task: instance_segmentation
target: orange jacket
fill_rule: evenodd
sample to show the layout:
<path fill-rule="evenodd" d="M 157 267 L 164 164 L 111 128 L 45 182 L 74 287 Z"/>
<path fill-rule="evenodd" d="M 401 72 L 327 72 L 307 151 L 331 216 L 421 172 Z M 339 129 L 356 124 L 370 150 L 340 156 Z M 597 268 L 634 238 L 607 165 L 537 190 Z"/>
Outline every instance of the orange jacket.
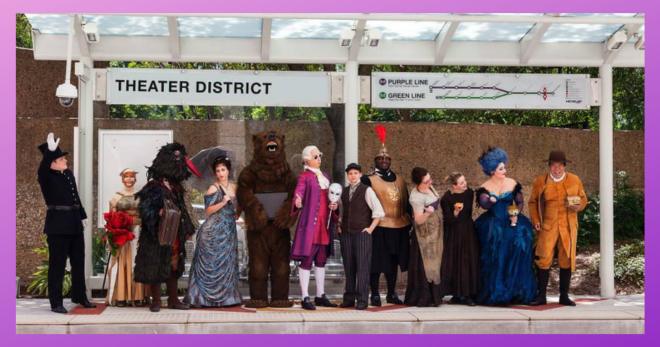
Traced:
<path fill-rule="evenodd" d="M 561 237 L 562 246 L 571 259 L 571 267 L 573 271 L 575 270 L 576 248 L 578 225 L 577 214 L 586 207 L 588 200 L 581 181 L 577 175 L 566 172 L 566 177 L 562 183 L 564 190 L 561 201 L 557 196 L 547 196 L 545 193 L 547 182 L 551 182 L 552 178 L 547 174 L 539 176 L 534 181 L 530 198 L 528 203 L 530 216 L 533 225 L 540 224 L 543 232 L 554 232 L 558 230 Z M 578 210 L 574 211 L 567 208 L 566 196 L 579 196 L 581 201 Z M 565 215 L 568 220 L 568 224 L 559 223 L 558 216 Z M 568 225 L 568 230 L 566 230 L 566 225 Z M 559 209 L 565 209 L 563 212 Z"/>

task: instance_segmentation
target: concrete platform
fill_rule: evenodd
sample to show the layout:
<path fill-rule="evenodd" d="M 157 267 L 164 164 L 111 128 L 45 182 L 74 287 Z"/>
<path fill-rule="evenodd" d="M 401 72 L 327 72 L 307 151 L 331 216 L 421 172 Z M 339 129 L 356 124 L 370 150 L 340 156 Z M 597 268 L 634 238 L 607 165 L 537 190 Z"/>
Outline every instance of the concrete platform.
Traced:
<path fill-rule="evenodd" d="M 298 306 L 287 309 L 276 309 L 272 308 L 255 310 L 244 309 L 222 310 L 196 309 L 185 311 L 163 309 L 157 313 L 150 313 L 147 308 L 109 307 L 99 314 L 58 314 L 50 312 L 48 301 L 44 299 L 17 299 L 16 312 L 16 333 L 23 334 L 237 334 L 273 333 L 294 334 L 304 333 L 351 334 L 359 333 L 378 334 L 494 334 L 644 334 L 644 295 L 636 295 L 601 301 L 595 297 L 576 297 L 578 304 L 575 308 L 552 305 L 539 310 L 528 307 L 470 307 L 446 304 L 436 308 L 425 308 L 398 306 L 383 307 L 377 310 L 363 311 L 335 308 L 320 308 L 315 311 L 304 311 Z M 548 302 L 556 302 L 557 298 L 550 297 Z M 67 302 L 67 310 L 75 306 Z"/>

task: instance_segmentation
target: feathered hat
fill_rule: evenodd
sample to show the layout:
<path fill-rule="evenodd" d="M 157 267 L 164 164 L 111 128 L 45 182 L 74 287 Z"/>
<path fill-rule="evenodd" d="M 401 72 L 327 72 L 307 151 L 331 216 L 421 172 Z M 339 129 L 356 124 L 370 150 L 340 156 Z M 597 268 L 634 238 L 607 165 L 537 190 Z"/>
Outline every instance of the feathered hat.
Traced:
<path fill-rule="evenodd" d="M 382 145 L 376 157 L 376 158 L 381 157 L 390 157 L 390 156 L 387 151 L 385 144 L 386 138 L 386 128 L 382 125 L 376 125 L 375 128 L 376 135 L 377 135 Z"/>

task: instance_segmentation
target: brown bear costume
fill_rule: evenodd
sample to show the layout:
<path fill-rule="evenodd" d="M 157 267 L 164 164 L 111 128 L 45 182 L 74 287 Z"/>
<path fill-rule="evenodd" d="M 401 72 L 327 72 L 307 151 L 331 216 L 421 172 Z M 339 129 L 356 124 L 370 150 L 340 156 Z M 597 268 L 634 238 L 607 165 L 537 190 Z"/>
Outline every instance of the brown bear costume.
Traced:
<path fill-rule="evenodd" d="M 290 214 L 293 192 L 296 185 L 296 178 L 286 161 L 283 135 L 273 131 L 264 131 L 252 136 L 254 149 L 252 161 L 241 172 L 238 179 L 237 197 L 239 204 L 244 209 L 247 228 L 246 234 L 249 259 L 249 286 L 251 299 L 245 306 L 257 308 L 269 306 L 274 307 L 290 307 L 293 303 L 288 300 L 290 267 L 289 269 L 291 241 L 290 228 L 296 221 Z M 286 198 L 279 206 L 273 219 L 269 219 L 264 206 L 257 197 L 261 193 L 287 193 Z M 271 283 L 271 302 L 268 301 L 268 280 L 269 274 Z"/>

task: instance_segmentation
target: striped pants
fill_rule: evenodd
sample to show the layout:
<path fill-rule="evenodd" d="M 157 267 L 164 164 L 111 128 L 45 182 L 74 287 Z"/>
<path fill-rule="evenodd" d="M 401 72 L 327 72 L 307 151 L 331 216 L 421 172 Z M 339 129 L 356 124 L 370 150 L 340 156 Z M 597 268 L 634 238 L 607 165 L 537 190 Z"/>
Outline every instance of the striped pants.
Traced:
<path fill-rule="evenodd" d="M 351 232 L 345 231 L 340 235 L 341 251 L 346 280 L 345 285 L 345 292 L 343 298 L 344 302 L 353 302 L 355 301 L 367 303 L 369 294 L 368 290 L 372 252 L 372 238 L 370 234 L 366 232 Z"/>

